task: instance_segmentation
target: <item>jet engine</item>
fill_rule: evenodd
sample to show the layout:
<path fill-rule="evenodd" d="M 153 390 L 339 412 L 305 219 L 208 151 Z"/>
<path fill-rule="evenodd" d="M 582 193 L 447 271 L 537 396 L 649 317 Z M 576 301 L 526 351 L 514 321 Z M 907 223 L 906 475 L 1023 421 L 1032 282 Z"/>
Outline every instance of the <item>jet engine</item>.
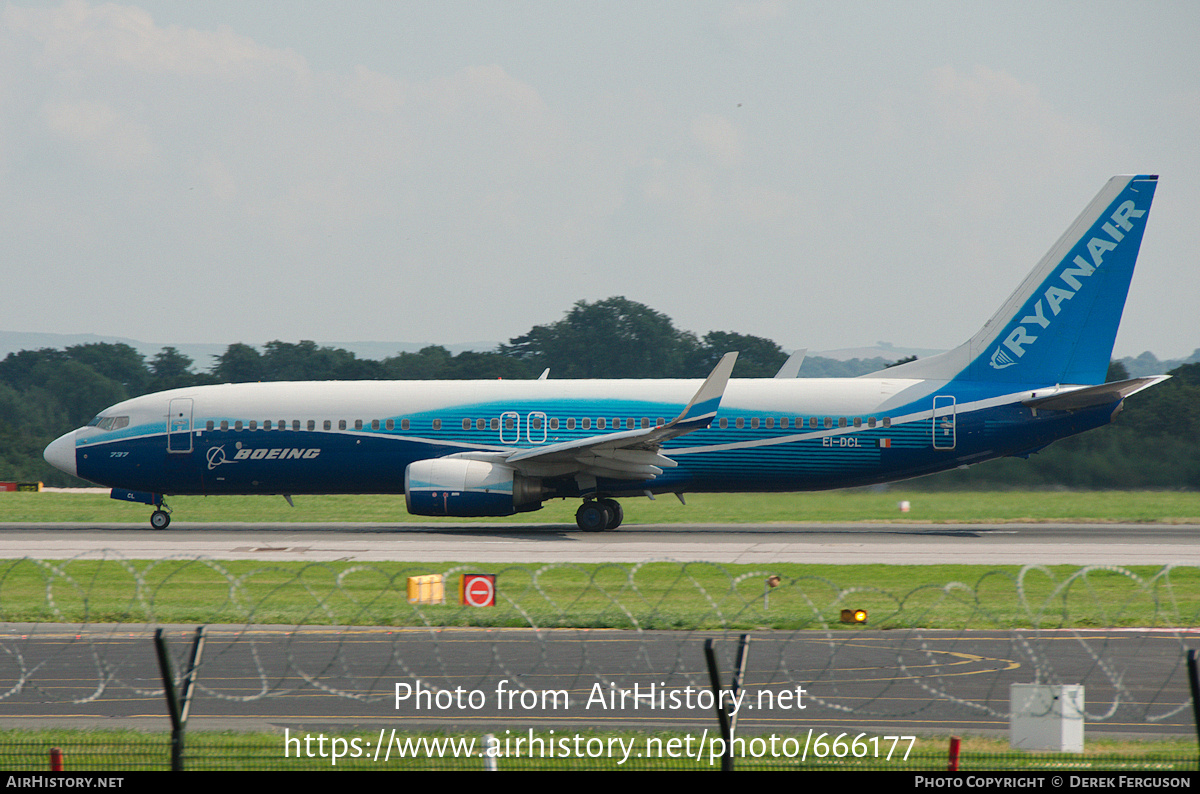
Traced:
<path fill-rule="evenodd" d="M 541 509 L 545 497 L 541 479 L 523 476 L 511 467 L 500 464 L 459 458 L 437 458 L 416 461 L 407 466 L 405 474 L 405 489 L 407 508 L 411 514 L 430 516 L 504 516 Z"/>

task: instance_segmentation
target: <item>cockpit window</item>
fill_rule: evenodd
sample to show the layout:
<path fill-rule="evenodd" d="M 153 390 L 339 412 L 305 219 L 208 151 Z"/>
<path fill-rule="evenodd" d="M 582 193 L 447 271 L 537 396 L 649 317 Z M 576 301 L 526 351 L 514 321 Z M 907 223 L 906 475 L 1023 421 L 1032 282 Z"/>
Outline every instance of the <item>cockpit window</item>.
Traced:
<path fill-rule="evenodd" d="M 120 429 L 129 425 L 129 417 L 125 416 L 105 417 L 101 415 L 94 418 L 88 425 L 106 431 L 110 431 Z"/>

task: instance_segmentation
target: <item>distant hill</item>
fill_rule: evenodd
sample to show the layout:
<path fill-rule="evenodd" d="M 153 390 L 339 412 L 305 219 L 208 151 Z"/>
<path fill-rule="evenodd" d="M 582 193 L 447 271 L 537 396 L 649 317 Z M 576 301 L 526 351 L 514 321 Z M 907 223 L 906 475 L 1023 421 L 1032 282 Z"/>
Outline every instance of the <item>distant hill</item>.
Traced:
<path fill-rule="evenodd" d="M 1187 364 L 1200 363 L 1200 348 L 1196 348 L 1191 355 L 1183 359 L 1158 360 L 1151 352 L 1147 351 L 1136 357 L 1125 357 L 1118 360 L 1126 369 L 1131 378 L 1163 374 Z"/>
<path fill-rule="evenodd" d="M 912 356 L 922 359 L 945 351 L 944 350 L 906 347 L 898 346 L 882 341 L 871 347 L 847 348 L 823 351 L 810 351 L 810 355 L 841 361 L 849 361 L 853 359 L 871 360 L 876 359 L 882 359 L 889 363 Z"/>

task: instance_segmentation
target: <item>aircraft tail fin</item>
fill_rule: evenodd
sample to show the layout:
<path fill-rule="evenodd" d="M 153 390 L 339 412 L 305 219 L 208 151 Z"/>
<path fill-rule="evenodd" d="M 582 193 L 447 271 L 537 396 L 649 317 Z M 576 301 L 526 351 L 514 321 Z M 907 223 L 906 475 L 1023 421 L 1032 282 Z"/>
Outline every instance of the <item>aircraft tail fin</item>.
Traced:
<path fill-rule="evenodd" d="M 1158 178 L 1155 174 L 1113 177 L 992 318 L 967 343 L 951 351 L 863 376 L 878 378 L 915 378 L 1026 383 L 1103 384 Z"/>

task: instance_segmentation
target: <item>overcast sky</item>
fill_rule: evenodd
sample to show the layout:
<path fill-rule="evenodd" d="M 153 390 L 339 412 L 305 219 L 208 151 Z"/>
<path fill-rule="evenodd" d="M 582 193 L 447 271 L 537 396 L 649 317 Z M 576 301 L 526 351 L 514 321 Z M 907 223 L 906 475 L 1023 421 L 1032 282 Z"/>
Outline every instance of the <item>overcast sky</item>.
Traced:
<path fill-rule="evenodd" d="M 449 343 L 505 340 L 562 316 L 574 302 L 622 295 L 668 314 L 681 329 L 738 331 L 817 351 L 887 342 L 944 349 L 964 341 L 990 316 L 1111 175 L 1158 172 L 1161 179 L 1115 354 L 1181 357 L 1200 345 L 1200 2 L 1051 2 L 251 2 L 208 2 L 10 3 L 0 23 L 0 329 L 114 335 L 168 342 L 384 340 Z"/>

